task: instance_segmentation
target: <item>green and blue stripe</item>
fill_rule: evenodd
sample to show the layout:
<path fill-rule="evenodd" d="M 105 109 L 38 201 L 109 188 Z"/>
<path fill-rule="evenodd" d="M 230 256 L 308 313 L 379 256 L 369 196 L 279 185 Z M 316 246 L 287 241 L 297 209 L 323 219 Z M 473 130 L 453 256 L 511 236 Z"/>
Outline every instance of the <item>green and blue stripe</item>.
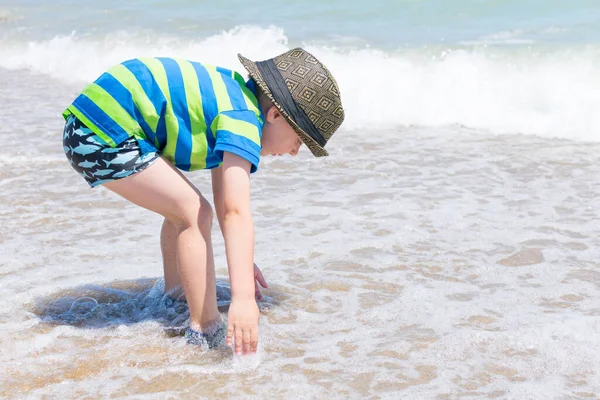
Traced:
<path fill-rule="evenodd" d="M 73 114 L 79 118 L 104 140 L 114 147 L 130 137 L 134 137 L 147 148 L 152 145 L 177 167 L 184 170 L 212 168 L 220 164 L 224 151 L 231 151 L 249 160 L 256 171 L 260 154 L 260 138 L 264 119 L 253 91 L 246 86 L 240 74 L 228 69 L 172 58 L 142 58 L 127 61 L 111 68 L 93 83 L 88 85 L 65 112 L 65 116 Z"/>

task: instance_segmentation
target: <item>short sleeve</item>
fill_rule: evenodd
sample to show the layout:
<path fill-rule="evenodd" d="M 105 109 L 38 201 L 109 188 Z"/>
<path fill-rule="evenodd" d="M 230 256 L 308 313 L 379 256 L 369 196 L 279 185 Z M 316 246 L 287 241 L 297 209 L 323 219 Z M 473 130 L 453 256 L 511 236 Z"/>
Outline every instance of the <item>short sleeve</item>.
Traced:
<path fill-rule="evenodd" d="M 217 115 L 211 125 L 211 130 L 215 133 L 216 140 L 214 152 L 221 162 L 223 161 L 223 153 L 228 152 L 235 154 L 247 160 L 251 163 L 251 174 L 257 171 L 260 159 L 262 129 L 263 124 L 258 116 L 253 111 L 247 110 L 232 110 L 223 112 Z"/>

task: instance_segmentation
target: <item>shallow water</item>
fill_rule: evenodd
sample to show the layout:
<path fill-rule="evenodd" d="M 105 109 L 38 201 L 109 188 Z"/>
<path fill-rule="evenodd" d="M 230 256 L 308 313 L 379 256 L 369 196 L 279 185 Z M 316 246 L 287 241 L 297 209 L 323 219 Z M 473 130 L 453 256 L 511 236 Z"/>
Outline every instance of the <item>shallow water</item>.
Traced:
<path fill-rule="evenodd" d="M 187 0 L 131 2 L 0 1 L 0 306 L 0 398 L 133 398 L 480 399 L 600 399 L 600 112 L 600 8 L 596 0 L 563 2 L 478 0 L 459 1 L 293 2 L 269 1 L 248 7 L 244 2 L 207 3 Z M 256 258 L 270 286 L 261 302 L 260 348 L 256 357 L 238 358 L 227 350 L 203 354 L 180 337 L 188 316 L 185 304 L 164 305 L 159 235 L 161 218 L 127 203 L 101 187 L 92 191 L 70 167 L 62 152 L 60 114 L 86 83 L 115 63 L 137 56 L 177 56 L 241 70 L 236 53 L 261 60 L 300 44 L 326 63 L 339 82 L 348 119 L 328 145 L 331 157 L 314 160 L 305 149 L 295 158 L 264 159 L 252 181 L 253 213 L 256 229 Z M 230 294 L 222 238 L 215 226 L 214 237 L 220 311 L 226 314 Z M 208 172 L 186 174 L 208 198 L 212 197 Z"/>
<path fill-rule="evenodd" d="M 305 148 L 297 158 L 266 159 L 253 179 L 253 210 L 256 227 L 256 259 L 270 285 L 263 303 L 259 355 L 240 359 L 225 351 L 203 355 L 165 327 L 185 324 L 180 313 L 157 306 L 160 289 L 159 217 L 129 204 L 102 188 L 91 190 L 69 166 L 60 150 L 60 111 L 78 89 L 22 70 L 1 70 L 0 98 L 7 100 L 1 110 L 0 201 L 0 284 L 3 300 L 0 305 L 0 397 L 51 398 L 141 398 L 373 398 L 450 399 L 466 397 L 538 399 L 561 398 L 598 398 L 600 362 L 600 224 L 600 143 L 521 135 L 496 135 L 459 126 L 402 128 L 372 131 L 345 128 L 331 140 L 329 159 L 312 159 Z M 221 301 L 227 299 L 226 266 L 220 232 L 214 232 Z M 210 199 L 209 173 L 187 174 Z M 30 111 L 31 92 L 40 93 L 35 112 Z M 105 308 L 103 313 L 88 314 L 96 305 L 91 297 Z"/>

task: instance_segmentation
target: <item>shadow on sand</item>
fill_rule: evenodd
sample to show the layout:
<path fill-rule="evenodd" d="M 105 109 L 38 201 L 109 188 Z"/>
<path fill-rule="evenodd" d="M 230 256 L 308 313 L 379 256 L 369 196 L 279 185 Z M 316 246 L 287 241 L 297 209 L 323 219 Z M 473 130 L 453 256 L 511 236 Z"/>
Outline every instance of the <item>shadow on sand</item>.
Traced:
<path fill-rule="evenodd" d="M 165 332 L 171 336 L 182 335 L 188 324 L 189 312 L 187 305 L 184 300 L 174 299 L 164 294 L 164 281 L 160 279 L 139 279 L 127 281 L 117 281 L 105 284 L 91 284 L 68 289 L 56 292 L 49 296 L 35 299 L 31 311 L 40 317 L 44 323 L 56 325 L 67 325 L 85 328 L 102 328 L 123 325 L 129 325 L 151 320 L 159 323 L 165 328 Z M 228 312 L 231 297 L 229 283 L 225 280 L 217 280 L 217 299 L 220 312 Z"/>

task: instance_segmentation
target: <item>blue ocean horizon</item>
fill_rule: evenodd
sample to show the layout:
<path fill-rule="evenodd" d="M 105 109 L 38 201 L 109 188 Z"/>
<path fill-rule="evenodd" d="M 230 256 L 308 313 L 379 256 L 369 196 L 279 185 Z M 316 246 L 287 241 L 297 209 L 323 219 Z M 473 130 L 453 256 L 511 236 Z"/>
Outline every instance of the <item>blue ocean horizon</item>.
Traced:
<path fill-rule="evenodd" d="M 600 263 L 600 1 L 484 0 L 263 1 L 123 0 L 0 0 L 0 189 L 0 289 L 0 398 L 129 398 L 424 399 L 593 399 L 600 393 Z M 103 187 L 91 190 L 66 160 L 61 138 L 65 121 L 61 114 L 86 85 L 115 64 L 137 57 L 178 57 L 244 72 L 236 54 L 259 61 L 300 45 L 320 59 L 337 78 L 346 114 L 344 123 L 327 144 L 330 157 L 315 158 L 303 147 L 297 157 L 263 157 L 258 173 L 252 175 L 252 210 L 255 227 L 255 258 L 269 284 L 261 308 L 259 355 L 241 360 L 228 354 L 203 354 L 176 335 L 188 324 L 180 306 L 162 307 L 160 231 L 164 218 L 127 202 Z M 217 282 L 226 283 L 228 271 L 222 236 L 215 222 L 213 236 Z M 208 200 L 213 198 L 209 171 L 184 174 Z"/>
<path fill-rule="evenodd" d="M 370 46 L 390 50 L 398 47 L 442 44 L 457 45 L 465 43 L 514 44 L 550 43 L 555 44 L 583 44 L 596 43 L 600 37 L 600 3 L 592 0 L 550 2 L 539 0 L 460 0 L 456 1 L 430 0 L 377 0 L 368 2 L 275 0 L 249 3 L 241 0 L 218 2 L 182 0 L 168 1 L 147 1 L 137 0 L 125 2 L 113 0 L 80 2 L 63 0 L 50 3 L 41 0 L 9 1 L 0 3 L 0 34 L 39 40 L 73 32 L 83 36 L 96 35 L 120 31 L 149 31 L 200 39 L 243 25 L 270 26 L 282 27 L 292 43 L 317 41 Z"/>
<path fill-rule="evenodd" d="M 312 52 L 326 64 L 338 79 L 347 110 L 345 129 L 395 129 L 402 126 L 442 126 L 457 125 L 493 133 L 518 133 L 599 142 L 600 114 L 594 111 L 600 99 L 600 19 L 600 3 L 586 0 L 567 2 L 476 0 L 452 1 L 430 0 L 376 0 L 370 3 L 299 1 L 268 1 L 249 4 L 239 0 L 218 3 L 186 0 L 166 1 L 92 1 L 82 4 L 71 0 L 48 3 L 40 0 L 10 1 L 0 4 L 0 67 L 44 74 L 74 87 L 94 79 L 106 69 L 127 59 L 145 56 L 178 57 L 218 65 L 244 73 L 237 59 L 238 53 L 257 60 L 269 58 L 299 45 Z"/>

